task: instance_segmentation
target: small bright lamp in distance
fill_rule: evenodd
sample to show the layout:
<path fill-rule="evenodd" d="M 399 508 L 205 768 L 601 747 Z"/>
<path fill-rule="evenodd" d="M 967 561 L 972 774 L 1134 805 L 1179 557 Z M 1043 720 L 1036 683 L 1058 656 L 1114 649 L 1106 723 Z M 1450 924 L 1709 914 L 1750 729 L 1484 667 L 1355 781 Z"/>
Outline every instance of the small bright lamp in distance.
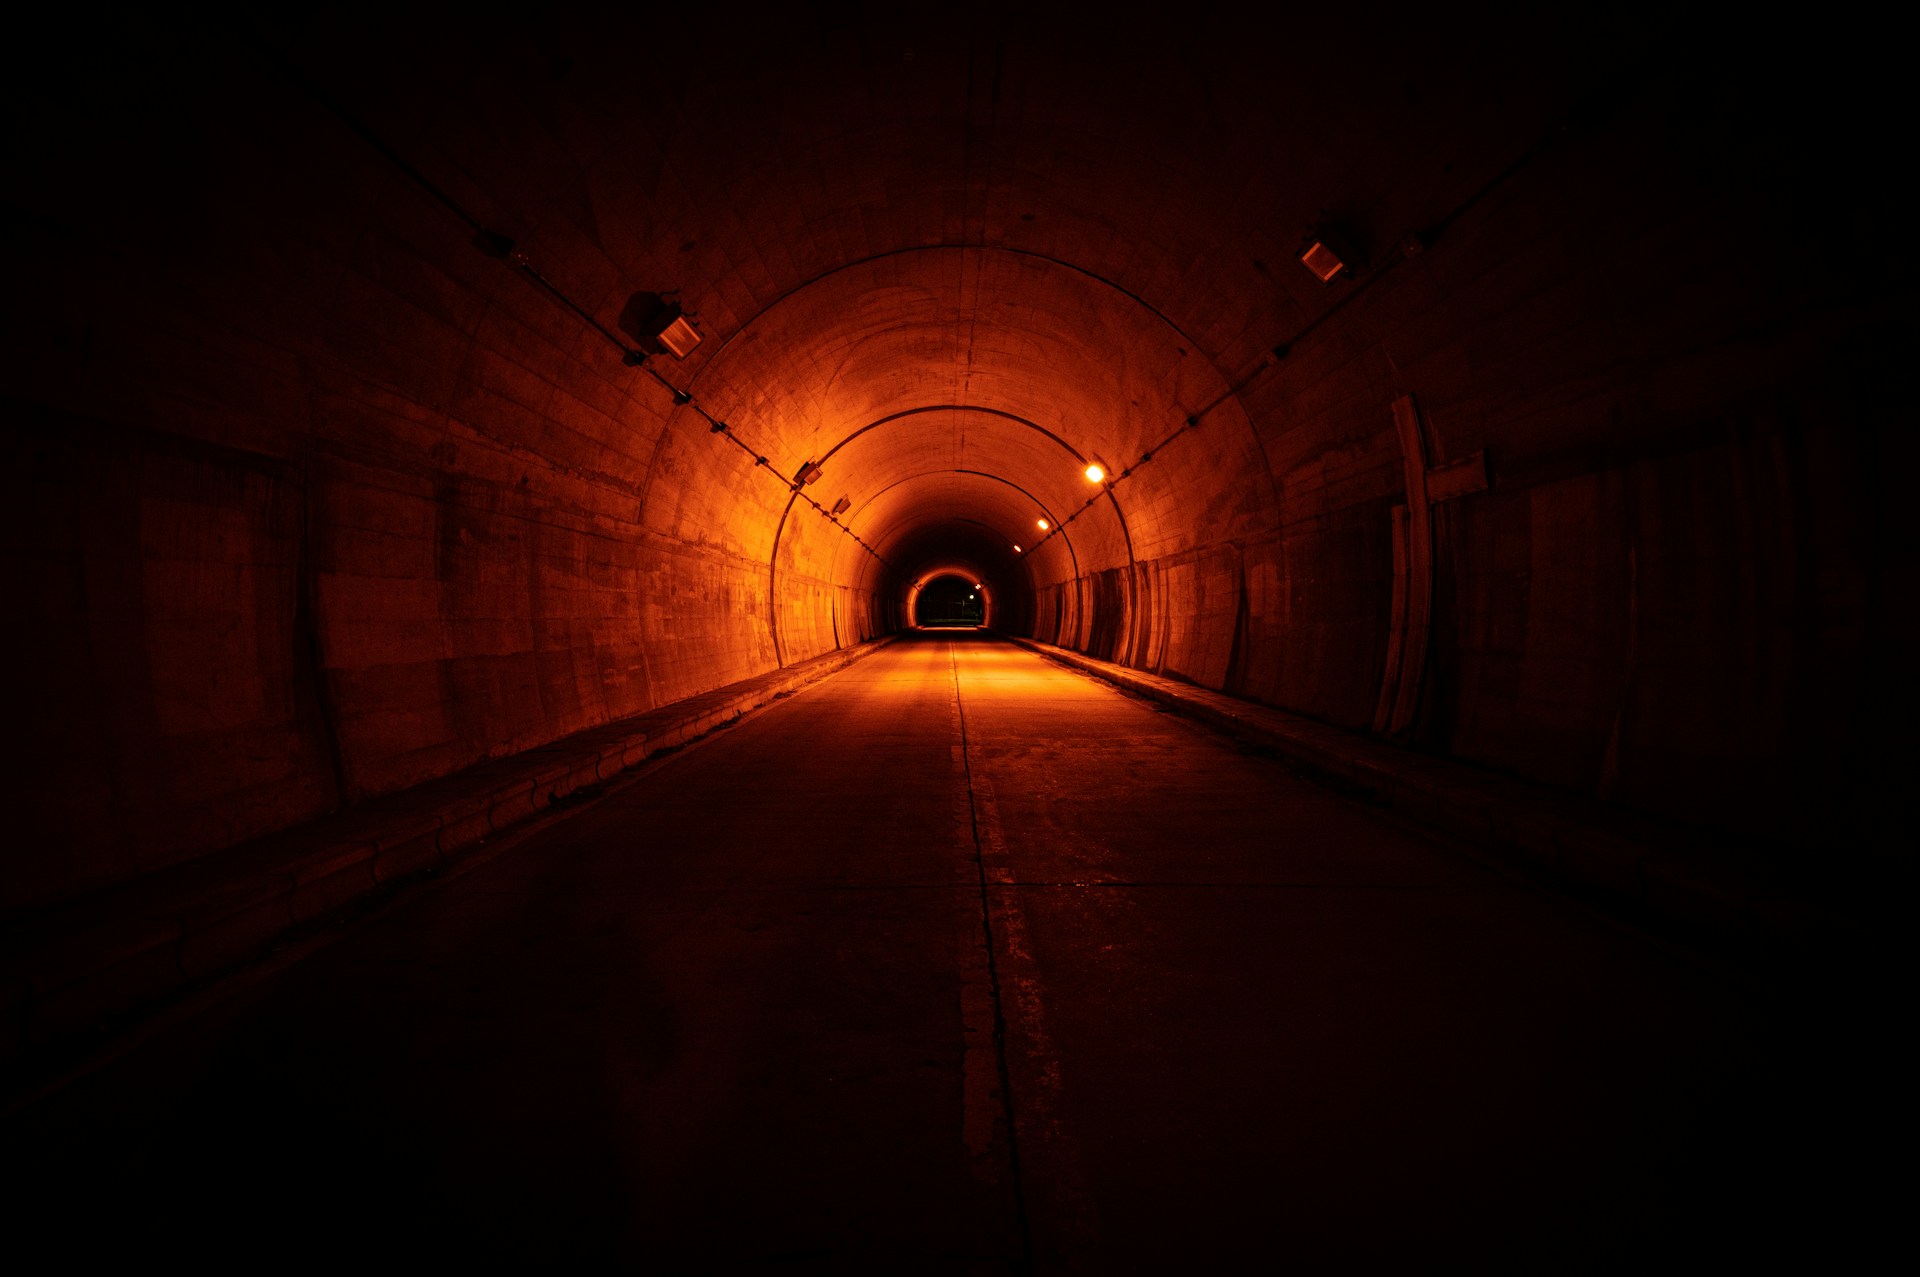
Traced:
<path fill-rule="evenodd" d="M 1089 481 L 1097 483 L 1102 481 L 1105 476 L 1105 471 L 1098 463 L 1088 464 L 1084 472 L 1086 477 Z"/>
<path fill-rule="evenodd" d="M 1043 518 L 1038 520 L 1037 521 L 1037 526 L 1043 531 L 1047 530 L 1049 526 L 1048 521 Z"/>

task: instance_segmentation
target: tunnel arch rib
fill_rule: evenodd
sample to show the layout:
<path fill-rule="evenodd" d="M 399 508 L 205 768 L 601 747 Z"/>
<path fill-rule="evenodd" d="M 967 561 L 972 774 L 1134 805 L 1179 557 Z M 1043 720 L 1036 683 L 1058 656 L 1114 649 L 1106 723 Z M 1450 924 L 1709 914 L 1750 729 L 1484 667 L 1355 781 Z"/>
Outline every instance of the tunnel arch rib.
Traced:
<path fill-rule="evenodd" d="M 1051 441 L 1063 453 L 1081 464 L 1089 459 L 1064 439 L 1035 422 L 1003 410 L 966 405 L 940 404 L 907 408 L 853 430 L 822 453 L 817 462 L 824 468 L 854 441 L 884 427 L 908 422 L 915 417 L 936 412 L 976 413 L 1010 421 L 1035 432 Z M 1076 511 L 1059 512 L 1024 487 L 1002 476 L 976 470 L 957 470 L 953 473 L 970 473 L 1002 482 L 1024 495 L 1050 524 L 1049 536 L 1060 535 L 1068 551 L 1073 576 L 1079 576 L 1078 558 L 1065 527 Z M 777 597 L 780 548 L 798 499 L 797 493 L 790 497 L 777 528 L 769 558 L 770 597 Z M 1125 547 L 1129 571 L 1133 568 L 1132 540 L 1124 511 L 1111 485 L 1106 485 L 1093 499 L 1108 498 Z M 861 512 L 887 489 L 881 489 L 847 512 L 842 524 L 850 528 Z M 913 565 L 891 564 L 883 552 L 873 551 L 874 557 L 906 578 L 919 574 Z M 778 653 L 782 648 L 777 617 L 770 620 Z M 921 472 L 899 479 L 892 487 L 935 472 Z M 1000 535 L 1012 540 L 1005 529 L 995 528 Z"/>
<path fill-rule="evenodd" d="M 1150 512 L 1145 544 L 1162 553 L 1212 541 L 1218 497 L 1182 485 L 1217 482 L 1206 466 L 1142 465 L 1168 438 L 1167 426 L 1234 397 L 1236 389 L 1163 314 L 1096 274 L 1042 254 L 929 245 L 870 257 L 826 273 L 758 311 L 699 365 L 690 384 L 717 418 L 746 425 L 778 474 L 815 464 L 825 469 L 821 508 L 835 507 L 835 488 L 855 512 L 835 521 L 883 561 L 892 554 L 881 534 L 858 525 L 872 498 L 906 474 L 968 471 L 1002 478 L 1045 510 L 1050 540 L 1070 521 L 1091 532 L 1091 563 L 1075 535 L 1068 548 L 1069 574 L 1051 583 L 1062 588 L 1092 570 L 1138 573 L 1142 540 L 1133 505 Z M 792 491 L 771 514 L 759 558 L 767 564 L 771 628 L 783 633 L 782 607 L 816 607 L 833 590 L 862 590 L 879 565 L 851 566 L 844 547 L 815 547 L 810 520 L 794 520 Z M 1235 411 L 1238 443 L 1226 445 L 1236 471 L 1265 464 L 1248 416 Z M 1110 476 L 1089 496 L 1082 470 L 1093 459 L 1134 486 L 1125 499 Z M 662 449 L 698 447 L 689 423 L 676 423 Z M 775 637 L 781 662 L 812 655 L 810 642 L 796 651 Z M 1257 527 L 1275 527 L 1273 506 L 1263 504 Z M 922 454 L 909 465 L 899 449 Z M 1085 511 L 1107 512 L 1088 525 Z"/>

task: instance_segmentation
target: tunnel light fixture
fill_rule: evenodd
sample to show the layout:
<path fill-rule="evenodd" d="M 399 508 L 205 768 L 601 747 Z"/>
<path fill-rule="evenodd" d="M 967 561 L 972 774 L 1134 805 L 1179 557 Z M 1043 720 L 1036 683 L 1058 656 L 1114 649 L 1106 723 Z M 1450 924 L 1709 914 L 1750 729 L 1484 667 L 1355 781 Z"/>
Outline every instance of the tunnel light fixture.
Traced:
<path fill-rule="evenodd" d="M 1014 544 L 1012 548 L 1017 553 L 1022 552 L 1022 548 L 1019 544 Z"/>
<path fill-rule="evenodd" d="M 1338 254 L 1317 237 L 1301 255 L 1300 260 L 1323 284 L 1331 282 L 1347 265 Z"/>
<path fill-rule="evenodd" d="M 831 515 L 837 516 L 845 512 L 850 506 L 850 498 L 844 494 L 835 504 L 830 511 Z"/>
<path fill-rule="evenodd" d="M 1362 255 L 1356 248 L 1353 239 L 1345 233 L 1346 227 L 1336 224 L 1322 222 L 1309 231 L 1299 254 L 1300 261 L 1322 284 L 1330 284 L 1344 272 L 1350 275 L 1363 264 Z"/>
<path fill-rule="evenodd" d="M 639 292 L 630 297 L 619 320 L 619 327 L 640 341 L 643 352 L 636 352 L 644 358 L 644 350 L 665 349 L 677 359 L 685 359 L 701 341 L 701 336 L 677 302 L 668 299 L 669 295 L 653 292 Z"/>
<path fill-rule="evenodd" d="M 643 349 L 628 353 L 627 362 L 633 364 L 643 362 L 649 352 L 665 349 L 677 359 L 685 359 L 701 341 L 701 334 L 693 326 L 672 292 L 639 291 L 629 297 L 617 322 L 620 329 L 634 338 Z M 568 302 L 577 313 L 580 309 Z"/>
<path fill-rule="evenodd" d="M 809 458 L 799 469 L 795 474 L 792 481 L 792 486 L 796 491 L 815 481 L 820 478 L 822 471 L 820 465 Z"/>
<path fill-rule="evenodd" d="M 1042 518 L 1037 520 L 1037 525 L 1040 530 L 1044 531 L 1048 529 L 1050 525 L 1046 519 Z"/>
<path fill-rule="evenodd" d="M 656 334 L 654 339 L 677 359 L 685 360 L 700 343 L 701 336 L 677 307 L 672 309 L 672 316 Z"/>
<path fill-rule="evenodd" d="M 1106 473 L 1103 467 L 1097 463 L 1090 463 L 1085 469 L 1084 474 L 1090 482 L 1099 483 L 1104 479 Z"/>

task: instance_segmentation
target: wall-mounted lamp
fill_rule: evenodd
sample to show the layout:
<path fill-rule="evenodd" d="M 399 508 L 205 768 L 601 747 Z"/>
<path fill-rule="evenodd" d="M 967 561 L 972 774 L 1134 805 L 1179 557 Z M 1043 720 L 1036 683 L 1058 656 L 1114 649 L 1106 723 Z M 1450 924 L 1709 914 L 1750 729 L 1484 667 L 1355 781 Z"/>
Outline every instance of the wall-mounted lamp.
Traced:
<path fill-rule="evenodd" d="M 1304 246 L 1298 257 L 1311 273 L 1324 284 L 1329 284 L 1344 271 L 1351 273 L 1361 265 L 1361 255 L 1350 240 L 1335 228 L 1322 224 L 1309 232 Z"/>
<path fill-rule="evenodd" d="M 1085 468 L 1084 475 L 1090 482 L 1099 483 L 1105 478 L 1105 469 L 1097 463 L 1091 463 Z"/>
<path fill-rule="evenodd" d="M 850 506 L 850 498 L 844 494 L 830 510 L 830 514 L 837 516 L 845 512 Z"/>
<path fill-rule="evenodd" d="M 1017 553 L 1022 552 L 1022 548 L 1019 544 L 1014 544 L 1012 548 Z"/>
<path fill-rule="evenodd" d="M 648 291 L 634 293 L 628 300 L 618 321 L 618 327 L 636 339 L 648 350 L 665 349 L 677 359 L 685 359 L 701 341 L 701 335 L 692 325 L 676 301 L 668 301 L 669 295 Z"/>
<path fill-rule="evenodd" d="M 1335 251 L 1317 238 L 1301 255 L 1300 260 L 1322 283 L 1330 283 L 1347 265 Z"/>
<path fill-rule="evenodd" d="M 796 491 L 817 480 L 821 475 L 822 469 L 814 460 L 808 459 L 795 474 L 792 481 L 792 487 Z"/>
<path fill-rule="evenodd" d="M 678 359 L 685 359 L 700 342 L 701 336 L 684 315 L 679 312 L 678 307 L 671 307 L 672 316 L 655 335 L 655 340 Z"/>
<path fill-rule="evenodd" d="M 1050 526 L 1047 520 L 1043 518 L 1036 521 L 1038 528 L 1043 531 L 1047 530 Z"/>

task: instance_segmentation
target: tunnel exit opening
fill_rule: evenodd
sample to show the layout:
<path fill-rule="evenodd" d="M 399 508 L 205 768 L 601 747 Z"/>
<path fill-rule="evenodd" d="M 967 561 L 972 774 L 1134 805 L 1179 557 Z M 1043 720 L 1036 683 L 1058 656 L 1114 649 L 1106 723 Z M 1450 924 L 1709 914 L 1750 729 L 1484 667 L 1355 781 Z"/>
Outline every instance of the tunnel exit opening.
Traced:
<path fill-rule="evenodd" d="M 957 575 L 941 575 L 926 581 L 915 591 L 911 611 L 912 624 L 923 627 L 968 627 L 984 625 L 986 617 L 986 602 L 983 590 L 975 581 Z"/>

